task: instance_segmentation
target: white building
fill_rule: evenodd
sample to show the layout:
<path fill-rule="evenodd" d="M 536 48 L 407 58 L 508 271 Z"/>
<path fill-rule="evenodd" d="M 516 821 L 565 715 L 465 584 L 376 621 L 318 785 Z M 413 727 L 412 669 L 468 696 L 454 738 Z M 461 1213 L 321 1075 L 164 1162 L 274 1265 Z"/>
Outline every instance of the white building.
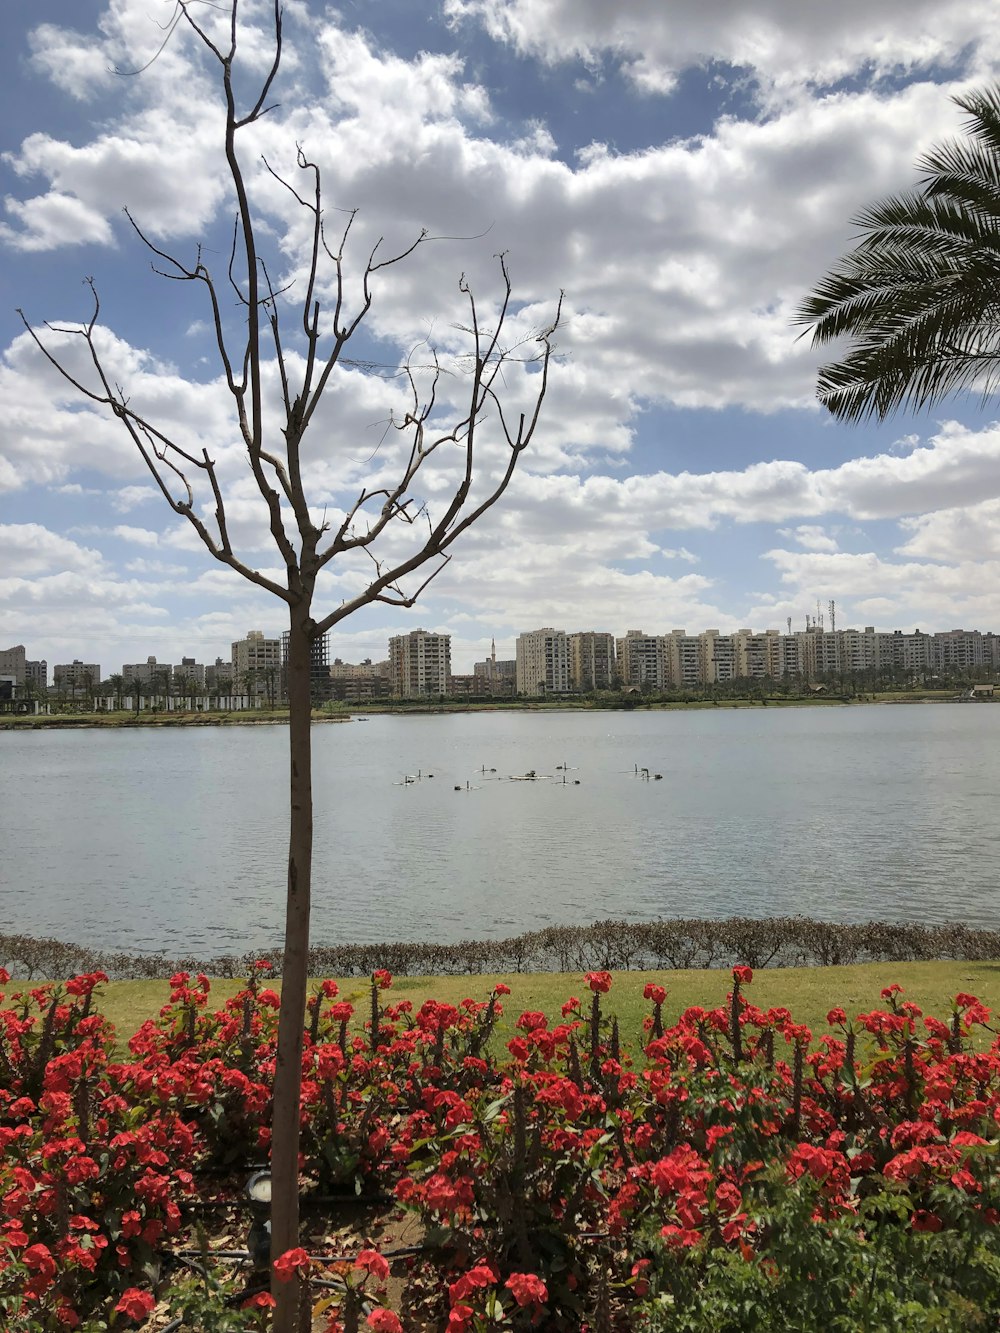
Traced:
<path fill-rule="evenodd" d="M 417 629 L 409 633 L 391 637 L 389 641 L 389 674 L 393 696 L 403 698 L 438 697 L 447 694 L 451 672 L 451 636 Z"/>
<path fill-rule="evenodd" d="M 693 688 L 703 683 L 706 679 L 705 642 L 702 635 L 688 635 L 684 629 L 675 629 L 665 636 L 665 644 L 667 659 L 668 682 L 672 687 Z"/>
<path fill-rule="evenodd" d="M 663 636 L 649 635 L 641 630 L 628 630 L 625 636 L 617 640 L 616 646 L 618 675 L 623 688 L 661 690 L 670 683 L 669 666 L 666 640 Z"/>
<path fill-rule="evenodd" d="M 231 643 L 231 657 L 234 688 L 253 694 L 262 695 L 267 694 L 273 699 L 277 697 L 281 670 L 281 640 L 276 637 L 266 637 L 262 630 L 250 630 L 244 639 Z"/>
<path fill-rule="evenodd" d="M 566 693 L 569 689 L 569 656 L 566 632 L 547 627 L 519 635 L 516 644 L 516 681 L 518 694 L 539 696 L 554 693 Z"/>

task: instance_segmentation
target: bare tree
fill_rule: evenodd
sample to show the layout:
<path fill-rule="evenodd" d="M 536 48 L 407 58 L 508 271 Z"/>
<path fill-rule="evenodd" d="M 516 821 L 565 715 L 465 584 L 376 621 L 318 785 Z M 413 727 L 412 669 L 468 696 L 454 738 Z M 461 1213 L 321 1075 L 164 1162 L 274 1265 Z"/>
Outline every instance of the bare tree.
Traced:
<path fill-rule="evenodd" d="M 384 257 L 380 241 L 367 254 L 354 305 L 346 289 L 345 250 L 354 215 L 334 244 L 325 229 L 320 168 L 299 146 L 295 182 L 263 164 L 308 221 L 308 249 L 296 292 L 276 288 L 258 246 L 258 219 L 250 194 L 251 179 L 237 149 L 244 131 L 265 116 L 282 54 L 282 10 L 274 0 L 272 65 L 250 101 L 241 101 L 236 80 L 239 0 L 231 0 L 223 26 L 188 0 L 177 0 L 174 27 L 189 30 L 218 65 L 225 107 L 225 159 L 235 201 L 235 224 L 227 274 L 221 284 L 198 253 L 188 264 L 155 245 L 129 214 L 129 222 L 154 256 L 153 267 L 161 276 L 196 285 L 207 301 L 220 367 L 284 577 L 254 569 L 234 548 L 222 480 L 209 451 L 166 431 L 138 410 L 102 355 L 99 297 L 93 279 L 91 318 L 81 326 L 45 329 L 83 340 L 88 371 L 81 373 L 18 311 L 43 355 L 83 396 L 113 414 L 127 431 L 170 508 L 192 525 L 212 557 L 287 604 L 289 629 L 287 686 L 289 710 L 290 822 L 284 959 L 272 1120 L 272 1259 L 297 1244 L 299 1109 L 309 934 L 312 839 L 310 645 L 314 639 L 372 602 L 408 608 L 448 560 L 454 542 L 502 497 L 538 425 L 562 298 L 550 325 L 508 346 L 503 337 L 512 292 L 506 259 L 499 256 L 500 297 L 485 320 L 464 277 L 459 287 L 466 304 L 468 353 L 459 366 L 459 407 L 447 407 L 442 365 L 428 348 L 426 376 L 407 361 L 400 368 L 408 405 L 389 419 L 389 438 L 402 439 L 398 472 L 391 481 L 379 475 L 335 518 L 313 518 L 303 477 L 307 440 L 321 400 L 371 306 L 375 276 L 403 262 L 430 239 L 424 232 L 402 251 Z M 367 583 L 330 612 L 313 615 L 317 578 L 332 562 L 362 553 L 371 558 Z M 451 488 L 431 505 L 418 494 L 421 475 L 434 461 L 451 466 Z M 276 1333 L 292 1333 L 300 1295 L 294 1283 L 276 1286 Z M 501 400 L 505 368 L 518 366 L 527 410 L 510 412 Z M 266 401 L 268 372 L 281 384 L 276 429 Z M 230 334 L 225 300 L 234 298 L 241 313 L 238 335 Z"/>

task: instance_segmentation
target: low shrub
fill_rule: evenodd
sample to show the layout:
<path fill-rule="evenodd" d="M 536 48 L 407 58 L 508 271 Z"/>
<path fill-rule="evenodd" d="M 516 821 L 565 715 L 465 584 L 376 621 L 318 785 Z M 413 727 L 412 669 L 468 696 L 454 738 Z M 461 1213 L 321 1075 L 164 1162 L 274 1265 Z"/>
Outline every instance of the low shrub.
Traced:
<path fill-rule="evenodd" d="M 401 976 L 500 974 L 527 972 L 712 968 L 745 962 L 754 967 L 916 961 L 937 959 L 978 961 L 1000 957 L 1000 931 L 973 930 L 960 923 L 929 925 L 872 921 L 862 924 L 825 922 L 799 916 L 770 918 L 733 917 L 720 920 L 682 918 L 640 922 L 606 920 L 583 926 L 555 926 L 499 940 L 465 940 L 452 944 L 402 941 L 373 944 L 314 945 L 309 954 L 311 974 L 366 977 L 381 967 Z M 267 958 L 280 973 L 282 949 L 201 958 L 99 951 L 50 939 L 0 933 L 0 961 L 14 977 L 63 979 L 80 972 L 100 970 L 117 979 L 166 978 L 182 970 L 225 978 L 242 977 L 255 962 Z"/>

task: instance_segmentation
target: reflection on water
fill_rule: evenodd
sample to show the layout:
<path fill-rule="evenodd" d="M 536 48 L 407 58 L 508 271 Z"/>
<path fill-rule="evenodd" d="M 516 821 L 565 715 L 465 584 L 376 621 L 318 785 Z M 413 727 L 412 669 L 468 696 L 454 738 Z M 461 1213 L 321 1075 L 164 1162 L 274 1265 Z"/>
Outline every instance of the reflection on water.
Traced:
<path fill-rule="evenodd" d="M 391 717 L 314 729 L 315 798 L 314 937 L 318 942 L 501 936 L 551 923 L 622 917 L 808 914 L 843 920 L 887 918 L 997 925 L 993 859 L 996 792 L 1000 792 L 1000 708 L 985 705 L 547 714 L 502 713 Z M 286 731 L 261 728 L 0 733 L 3 839 L 0 929 L 72 939 L 93 946 L 209 953 L 267 946 L 281 939 L 287 830 Z M 663 781 L 645 781 L 635 770 L 647 767 Z M 533 769 L 538 781 L 509 781 Z"/>

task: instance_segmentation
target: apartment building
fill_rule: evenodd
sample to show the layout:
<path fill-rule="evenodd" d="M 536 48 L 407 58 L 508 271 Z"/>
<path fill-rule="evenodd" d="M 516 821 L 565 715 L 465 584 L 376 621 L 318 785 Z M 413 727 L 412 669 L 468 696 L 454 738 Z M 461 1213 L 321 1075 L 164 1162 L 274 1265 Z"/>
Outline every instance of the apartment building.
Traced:
<path fill-rule="evenodd" d="M 872 670 L 875 665 L 875 633 L 873 627 L 867 627 L 862 631 L 847 629 L 838 632 L 841 643 L 840 650 L 841 670 L 847 673 L 855 673 Z"/>
<path fill-rule="evenodd" d="M 94 693 L 98 688 L 102 679 L 100 664 L 82 662 L 75 658 L 71 664 L 55 664 L 54 669 L 54 685 L 57 692 L 64 692 L 72 697 L 83 696 Z"/>
<path fill-rule="evenodd" d="M 614 636 L 610 633 L 589 631 L 569 634 L 567 638 L 569 661 L 569 681 L 570 689 L 582 692 L 611 689 L 616 679 L 616 652 Z"/>
<path fill-rule="evenodd" d="M 641 630 L 627 630 L 625 636 L 616 640 L 616 652 L 618 677 L 623 688 L 656 690 L 666 688 L 671 682 L 666 639 L 662 636 L 650 635 Z"/>
<path fill-rule="evenodd" d="M 756 635 L 750 628 L 739 629 L 734 637 L 737 643 L 737 677 L 751 679 L 775 678 L 781 674 L 781 634 L 776 630 L 769 630 Z"/>
<path fill-rule="evenodd" d="M 518 695 L 544 695 L 550 693 L 566 693 L 569 689 L 569 661 L 567 636 L 565 632 L 548 627 L 522 634 L 516 640 L 516 682 Z"/>
<path fill-rule="evenodd" d="M 328 669 L 330 681 L 330 697 L 339 701 L 362 702 L 388 698 L 391 692 L 390 663 L 388 659 L 374 663 L 369 657 L 360 663 L 347 663 L 336 657 Z"/>
<path fill-rule="evenodd" d="M 127 693 L 138 685 L 146 689 L 150 688 L 167 692 L 172 681 L 174 669 L 171 664 L 158 662 L 156 656 L 149 656 L 144 663 L 123 664 L 121 671 L 124 683 L 124 689 Z"/>
<path fill-rule="evenodd" d="M 250 692 L 262 695 L 266 693 L 276 694 L 281 670 L 281 642 L 279 638 L 266 636 L 262 630 L 250 630 L 244 639 L 231 643 L 231 660 L 234 686 L 239 690 L 246 689 Z"/>
<path fill-rule="evenodd" d="M 0 676 L 12 678 L 18 686 L 25 684 L 27 666 L 26 651 L 24 645 L 17 645 L 5 650 L 0 650 Z"/>
<path fill-rule="evenodd" d="M 704 679 L 706 683 L 725 682 L 735 680 L 740 674 L 739 640 L 737 635 L 722 635 L 716 628 L 702 632 L 702 660 L 704 667 Z"/>
<path fill-rule="evenodd" d="M 25 684 L 33 687 L 36 692 L 44 692 L 48 685 L 48 667 L 46 659 L 32 660 L 25 661 Z"/>
<path fill-rule="evenodd" d="M 705 681 L 705 644 L 702 635 L 688 635 L 684 629 L 674 629 L 665 639 L 665 647 L 667 658 L 668 683 L 673 687 L 694 688 Z"/>
<path fill-rule="evenodd" d="M 207 689 L 222 692 L 228 692 L 232 690 L 233 674 L 233 666 L 231 661 L 217 657 L 214 663 L 205 665 L 205 684 Z"/>
<path fill-rule="evenodd" d="M 343 662 L 341 658 L 335 658 L 333 663 L 327 668 L 332 679 L 363 679 L 375 676 L 388 679 L 390 672 L 390 663 L 388 659 L 374 663 L 370 657 L 357 664 Z"/>
<path fill-rule="evenodd" d="M 954 630 L 949 632 L 939 632 L 932 635 L 932 661 L 934 668 L 946 671 L 955 670 L 967 670 L 983 665 L 985 660 L 983 637 L 979 631 Z"/>
<path fill-rule="evenodd" d="M 179 688 L 189 690 L 193 688 L 200 692 L 204 691 L 206 684 L 206 665 L 197 662 L 193 657 L 182 657 L 181 662 L 172 666 L 172 679 Z"/>
<path fill-rule="evenodd" d="M 874 633 L 875 666 L 879 669 L 897 668 L 909 674 L 930 669 L 933 664 L 932 636 L 917 630 L 910 634 L 897 631 Z"/>
<path fill-rule="evenodd" d="M 414 698 L 447 695 L 451 673 L 451 636 L 417 629 L 409 633 L 392 637 L 389 641 L 389 676 L 393 696 L 403 698 Z"/>

